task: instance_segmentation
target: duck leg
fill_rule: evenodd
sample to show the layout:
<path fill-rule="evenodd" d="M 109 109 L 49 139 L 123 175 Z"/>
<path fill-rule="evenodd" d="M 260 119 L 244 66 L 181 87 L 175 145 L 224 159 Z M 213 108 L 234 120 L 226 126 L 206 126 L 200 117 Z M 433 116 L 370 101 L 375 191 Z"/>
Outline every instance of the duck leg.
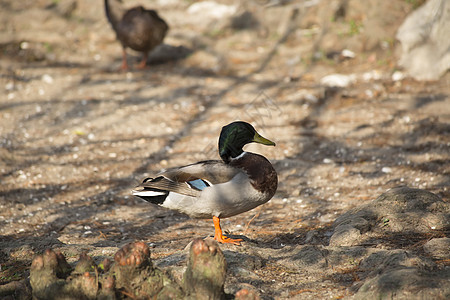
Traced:
<path fill-rule="evenodd" d="M 138 64 L 137 68 L 140 69 L 145 69 L 146 67 L 148 56 L 148 52 L 144 52 L 142 58 L 141 62 Z"/>
<path fill-rule="evenodd" d="M 122 50 L 122 64 L 120 69 L 123 70 L 128 70 L 127 57 L 125 46 Z"/>
<path fill-rule="evenodd" d="M 238 243 L 242 241 L 242 239 L 232 239 L 223 235 L 222 230 L 220 226 L 220 220 L 218 217 L 214 216 L 213 215 L 213 219 L 215 230 L 215 234 L 214 239 L 219 242 L 222 243 L 231 243 L 235 245 L 240 245 L 240 243 Z"/>

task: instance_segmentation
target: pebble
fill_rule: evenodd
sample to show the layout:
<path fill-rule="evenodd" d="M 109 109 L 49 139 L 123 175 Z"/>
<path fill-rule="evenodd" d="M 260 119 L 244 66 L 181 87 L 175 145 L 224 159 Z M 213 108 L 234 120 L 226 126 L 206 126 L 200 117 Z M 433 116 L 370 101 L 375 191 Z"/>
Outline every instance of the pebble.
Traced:
<path fill-rule="evenodd" d="M 54 82 L 53 77 L 47 74 L 44 74 L 42 77 L 42 81 L 43 81 L 48 84 L 52 84 Z"/>
<path fill-rule="evenodd" d="M 348 49 L 343 49 L 345 50 L 342 50 L 341 54 L 343 57 L 350 58 L 354 58 L 356 56 L 355 52 L 352 51 Z"/>
<path fill-rule="evenodd" d="M 380 80 L 382 77 L 382 73 L 380 71 L 376 70 L 373 70 L 369 72 L 365 72 L 362 76 L 363 80 L 367 82 L 370 81 L 376 80 Z"/>
<path fill-rule="evenodd" d="M 356 79 L 354 74 L 347 75 L 341 74 L 331 74 L 324 77 L 320 80 L 320 83 L 325 86 L 332 87 L 342 87 L 340 88 L 346 87 L 355 82 Z"/>
<path fill-rule="evenodd" d="M 13 82 L 9 82 L 5 85 L 5 89 L 9 91 L 9 90 L 13 90 L 14 88 L 14 84 Z"/>
<path fill-rule="evenodd" d="M 405 77 L 404 73 L 403 73 L 399 71 L 395 71 L 392 75 L 392 77 L 391 77 L 393 81 L 400 81 L 404 79 Z"/>
<path fill-rule="evenodd" d="M 220 19 L 232 15 L 237 11 L 237 7 L 233 5 L 228 5 L 222 4 L 212 1 L 203 1 L 201 2 L 197 2 L 189 6 L 188 10 L 186 11 L 190 14 L 196 15 L 201 14 L 203 18 L 207 18 Z"/>
<path fill-rule="evenodd" d="M 332 160 L 328 158 L 324 158 L 323 161 L 323 163 L 328 164 L 333 163 L 333 160 Z"/>
<path fill-rule="evenodd" d="M 392 168 L 388 167 L 383 167 L 382 170 L 383 173 L 392 173 Z"/>
<path fill-rule="evenodd" d="M 24 43 L 23 41 L 20 45 L 20 48 L 24 50 L 29 48 L 30 44 L 29 43 L 24 41 Z"/>

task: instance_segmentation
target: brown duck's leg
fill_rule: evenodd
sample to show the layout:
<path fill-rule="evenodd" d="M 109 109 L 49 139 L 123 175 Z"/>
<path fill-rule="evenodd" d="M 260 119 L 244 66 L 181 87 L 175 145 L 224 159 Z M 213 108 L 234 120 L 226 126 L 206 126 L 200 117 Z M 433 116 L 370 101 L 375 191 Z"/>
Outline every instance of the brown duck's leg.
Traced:
<path fill-rule="evenodd" d="M 217 217 L 213 216 L 213 220 L 215 229 L 215 234 L 214 239 L 219 242 L 222 243 L 231 243 L 236 245 L 240 245 L 240 243 L 238 243 L 242 241 L 242 239 L 232 239 L 227 237 L 223 235 L 222 230 L 220 226 L 220 219 Z"/>
<path fill-rule="evenodd" d="M 144 52 L 142 58 L 142 59 L 138 66 L 136 67 L 139 69 L 145 69 L 146 67 L 148 57 L 148 53 L 146 52 Z"/>
<path fill-rule="evenodd" d="M 120 69 L 123 70 L 128 70 L 127 57 L 126 50 L 127 49 L 123 48 L 122 53 L 122 64 Z"/>

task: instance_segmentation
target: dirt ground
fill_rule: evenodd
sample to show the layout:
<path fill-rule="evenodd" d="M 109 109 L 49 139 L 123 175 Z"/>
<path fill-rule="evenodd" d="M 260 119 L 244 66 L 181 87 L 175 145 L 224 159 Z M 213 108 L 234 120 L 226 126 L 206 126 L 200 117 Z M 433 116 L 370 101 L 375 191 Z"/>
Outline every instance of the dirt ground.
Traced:
<path fill-rule="evenodd" d="M 218 158 L 216 146 L 221 126 L 237 119 L 250 121 L 262 135 L 276 142 L 276 147 L 250 145 L 245 149 L 263 154 L 272 162 L 279 175 L 278 191 L 269 203 L 241 215 L 223 220 L 224 230 L 247 238 L 263 252 L 306 243 L 308 232 L 317 231 L 324 246 L 328 243 L 333 221 L 347 210 L 372 200 L 389 188 L 404 185 L 431 191 L 448 202 L 450 193 L 450 76 L 448 72 L 440 81 L 418 82 L 406 77 L 396 68 L 397 50 L 395 31 L 414 6 L 415 1 L 383 1 L 373 7 L 373 2 L 345 1 L 349 6 L 337 5 L 343 1 L 292 1 L 285 5 L 270 5 L 269 1 L 249 1 L 240 7 L 239 1 L 219 1 L 237 12 L 217 19 L 207 13 L 190 13 L 188 9 L 195 1 L 138 1 L 145 6 L 156 8 L 171 28 L 163 46 L 151 55 L 148 69 L 120 72 L 121 49 L 104 15 L 102 1 L 19 1 L 0 1 L 0 284 L 27 278 L 32 257 L 50 247 L 61 250 L 73 263 L 84 250 L 95 258 L 111 257 L 122 245 L 139 239 L 151 245 L 152 259 L 158 261 L 180 252 L 195 238 L 213 235 L 212 220 L 195 220 L 181 214 L 153 206 L 130 195 L 130 190 L 142 179 L 163 169 L 206 159 Z M 264 299 L 340 298 L 352 295 L 348 288 L 353 282 L 339 276 L 325 277 L 289 272 L 268 259 L 252 273 L 257 279 L 240 282 L 254 285 Z M 328 87 L 320 82 L 323 77 L 334 73 L 345 74 L 352 83 L 342 88 Z M 129 65 L 137 64 L 140 55 L 129 50 Z M 245 252 L 245 246 L 221 246 L 222 250 Z M 342 49 L 352 50 L 354 58 L 342 55 Z M 230 279 L 225 290 L 236 292 Z M 124 1 L 130 8 L 136 1 Z"/>

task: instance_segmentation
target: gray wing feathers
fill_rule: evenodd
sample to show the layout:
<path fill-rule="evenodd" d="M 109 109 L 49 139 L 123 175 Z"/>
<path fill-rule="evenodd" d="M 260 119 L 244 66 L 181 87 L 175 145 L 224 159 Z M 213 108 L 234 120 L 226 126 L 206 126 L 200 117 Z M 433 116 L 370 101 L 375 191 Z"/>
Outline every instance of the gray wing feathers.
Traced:
<path fill-rule="evenodd" d="M 167 178 L 163 176 L 159 176 L 159 177 L 146 181 L 139 185 L 139 188 L 145 189 L 149 189 L 159 191 L 163 191 L 174 192 L 180 194 L 196 197 L 200 195 L 200 191 L 193 189 L 185 182 L 177 182 Z"/>
<path fill-rule="evenodd" d="M 222 161 L 211 160 L 207 161 L 204 161 L 178 168 L 169 170 L 160 174 L 175 181 L 184 182 L 198 179 L 202 179 L 208 182 L 213 185 L 228 182 L 242 170 L 238 169 L 225 164 Z"/>
<path fill-rule="evenodd" d="M 201 179 L 212 185 L 228 182 L 241 171 L 240 170 L 227 165 L 220 161 L 205 161 L 169 170 L 160 174 L 155 178 L 146 180 L 137 188 L 150 189 L 157 191 L 166 191 L 194 197 L 200 196 L 201 191 L 192 187 L 186 182 Z"/>

